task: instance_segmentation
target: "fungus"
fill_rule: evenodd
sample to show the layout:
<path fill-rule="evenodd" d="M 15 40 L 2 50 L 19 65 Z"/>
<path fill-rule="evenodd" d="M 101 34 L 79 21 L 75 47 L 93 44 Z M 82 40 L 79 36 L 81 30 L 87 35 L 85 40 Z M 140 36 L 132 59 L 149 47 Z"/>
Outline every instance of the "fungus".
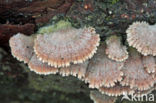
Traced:
<path fill-rule="evenodd" d="M 122 86 L 130 86 L 130 88 L 137 88 L 139 90 L 146 90 L 153 86 L 154 82 L 154 80 L 151 75 L 147 73 L 144 69 L 141 57 L 139 53 L 135 50 L 131 48 L 130 51 L 130 55 L 128 59 L 127 59 L 123 68 L 122 69 L 124 73 L 124 77 L 123 81 L 121 81 Z"/>
<path fill-rule="evenodd" d="M 112 97 L 102 94 L 99 92 L 95 90 L 92 90 L 90 93 L 90 97 L 94 102 L 95 103 L 115 103 L 115 102 L 117 98 L 116 97 Z"/>
<path fill-rule="evenodd" d="M 156 25 L 149 25 L 148 23 L 144 22 L 135 22 L 127 29 L 126 34 L 127 32 L 127 40 L 130 46 L 131 46 L 137 49 L 141 54 L 146 55 L 144 56 L 151 55 L 156 56 Z"/>
<path fill-rule="evenodd" d="M 58 72 L 58 68 L 55 68 L 50 66 L 46 63 L 44 63 L 39 60 L 38 59 L 36 55 L 34 54 L 28 64 L 29 67 L 31 71 L 33 71 L 38 74 L 42 74 L 46 75 L 51 74 L 56 74 Z"/>
<path fill-rule="evenodd" d="M 89 28 L 77 29 L 67 26 L 52 33 L 48 34 L 41 35 L 37 35 L 37 37 L 35 40 L 34 47 L 35 53 L 36 53 L 38 58 L 43 62 L 47 62 L 50 65 L 56 67 L 67 67 L 71 64 L 70 63 L 78 64 L 76 63 L 82 63 L 86 60 L 92 57 L 96 51 L 99 44 L 99 39 L 100 41 L 99 35 L 94 32 L 96 31 L 92 28 Z"/>
<path fill-rule="evenodd" d="M 99 90 L 102 94 L 106 94 L 110 96 L 120 96 L 124 94 L 129 94 L 127 95 L 132 94 L 135 92 L 135 91 L 128 86 L 122 86 L 118 84 L 113 87 L 108 88 L 106 87 L 100 87 Z"/>
<path fill-rule="evenodd" d="M 19 33 L 10 38 L 9 42 L 10 48 L 11 46 L 11 51 L 12 55 L 20 61 L 24 61 L 24 63 L 28 63 L 31 58 L 33 54 L 33 49 L 34 41 L 33 43 L 34 38 L 31 36 L 27 36 L 23 34 Z"/>
<path fill-rule="evenodd" d="M 107 46 L 106 44 L 106 50 L 105 51 L 109 58 L 116 61 L 121 61 L 119 62 L 124 61 L 128 58 L 128 54 L 126 46 L 123 46 L 121 43 L 121 42 L 120 38 L 114 35 L 115 36 L 108 37 L 106 41 Z"/>
<path fill-rule="evenodd" d="M 155 73 L 156 69 L 156 64 L 155 60 L 153 56 L 143 56 L 142 61 L 143 59 L 143 63 L 145 70 L 149 73 Z"/>
<path fill-rule="evenodd" d="M 69 67 L 61 68 L 59 72 L 62 76 L 67 76 L 71 75 L 76 77 L 76 76 L 80 79 L 81 79 L 85 77 L 86 70 L 88 65 L 88 61 L 83 62 L 85 63 L 77 64 L 73 64 Z"/>
<path fill-rule="evenodd" d="M 104 49 L 105 51 L 105 46 L 103 43 L 98 49 L 97 53 L 95 55 L 91 60 L 88 67 L 85 78 L 86 83 L 87 82 L 89 82 L 89 87 L 92 88 L 98 88 L 102 86 L 109 87 L 113 87 L 115 84 L 115 82 L 123 80 L 122 79 L 123 73 L 120 69 L 122 68 L 124 63 L 118 62 L 111 60 L 108 58 L 107 57 L 103 51 Z"/>

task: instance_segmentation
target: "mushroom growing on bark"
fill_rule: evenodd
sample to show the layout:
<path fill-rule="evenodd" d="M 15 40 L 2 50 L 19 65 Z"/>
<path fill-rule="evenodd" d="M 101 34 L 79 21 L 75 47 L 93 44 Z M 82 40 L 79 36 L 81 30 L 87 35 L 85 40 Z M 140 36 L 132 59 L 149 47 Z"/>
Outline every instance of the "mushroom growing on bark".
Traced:
<path fill-rule="evenodd" d="M 82 63 L 88 59 L 89 59 L 96 53 L 97 47 L 99 44 L 100 39 L 98 34 L 96 34 L 95 30 L 92 28 L 91 27 L 87 28 L 76 29 L 71 27 L 67 25 L 67 26 L 56 31 L 52 33 L 41 35 L 37 35 L 37 37 L 35 40 L 34 50 L 37 55 L 37 56 L 42 62 L 46 62 L 50 65 L 56 67 L 66 67 L 70 66 L 70 63 L 79 64 L 77 63 Z"/>
<path fill-rule="evenodd" d="M 124 94 L 129 94 L 127 95 L 132 94 L 136 92 L 128 86 L 122 86 L 119 84 L 117 84 L 113 87 L 108 88 L 106 87 L 100 87 L 99 90 L 102 94 L 106 94 L 110 96 L 120 96 Z"/>
<path fill-rule="evenodd" d="M 122 68 L 124 63 L 120 62 L 117 62 L 112 60 L 108 58 L 107 57 L 105 53 L 104 52 L 105 48 L 105 44 L 102 44 L 98 49 L 97 53 L 95 55 L 91 60 L 88 67 L 86 74 L 85 81 L 89 83 L 89 87 L 94 88 L 98 88 L 102 86 L 109 87 L 113 87 L 117 81 L 121 81 L 122 80 L 123 72 L 121 71 L 121 67 Z"/>
<path fill-rule="evenodd" d="M 126 46 L 123 46 L 121 42 L 121 38 L 116 36 L 117 35 L 113 35 L 113 36 L 108 37 L 106 41 L 106 50 L 105 51 L 109 58 L 116 61 L 121 61 L 119 62 L 124 61 L 128 58 L 128 54 Z"/>
<path fill-rule="evenodd" d="M 155 58 L 152 56 L 143 56 L 142 58 L 144 67 L 147 72 L 150 73 L 155 73 L 156 71 L 156 65 Z"/>
<path fill-rule="evenodd" d="M 126 30 L 127 36 L 127 40 L 130 46 L 131 46 L 137 49 L 141 54 L 146 55 L 144 56 L 151 55 L 156 56 L 156 24 L 154 25 L 150 25 L 146 22 L 134 22 L 133 24 L 129 26 L 130 27 Z"/>
<path fill-rule="evenodd" d="M 12 55 L 20 61 L 24 61 L 24 63 L 28 63 L 31 58 L 33 54 L 33 48 L 34 42 L 34 38 L 29 36 L 24 35 L 24 34 L 19 33 L 15 35 L 10 38 L 9 42 L 10 48 L 11 46 L 11 51 Z"/>
<path fill-rule="evenodd" d="M 88 61 L 83 62 L 85 63 L 77 64 L 71 64 L 71 66 L 67 67 L 61 68 L 59 72 L 62 76 L 67 76 L 71 75 L 76 77 L 76 76 L 80 79 L 82 80 L 85 76 L 88 64 Z"/>
<path fill-rule="evenodd" d="M 124 77 L 123 81 L 121 81 L 122 86 L 130 86 L 130 88 L 137 88 L 139 90 L 146 90 L 150 88 L 154 85 L 154 80 L 151 75 L 147 73 L 144 69 L 143 63 L 141 57 L 141 56 L 135 49 L 131 48 L 130 49 L 129 58 L 127 59 L 123 68 L 122 69 L 124 73 Z"/>
<path fill-rule="evenodd" d="M 47 63 L 42 63 L 44 62 L 39 61 L 36 55 L 37 54 L 34 54 L 28 64 L 29 67 L 31 71 L 33 71 L 38 74 L 42 74 L 46 75 L 51 74 L 56 74 L 58 72 L 58 68 L 53 67 L 48 65 Z"/>

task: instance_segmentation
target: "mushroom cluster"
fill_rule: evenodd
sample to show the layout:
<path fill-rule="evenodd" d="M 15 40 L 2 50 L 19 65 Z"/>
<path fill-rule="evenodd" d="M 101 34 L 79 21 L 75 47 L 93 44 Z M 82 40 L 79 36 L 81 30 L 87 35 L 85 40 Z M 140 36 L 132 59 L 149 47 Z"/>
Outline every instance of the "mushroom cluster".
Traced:
<path fill-rule="evenodd" d="M 131 25 L 127 30 L 127 41 L 131 47 L 127 47 L 123 45 L 120 37 L 113 35 L 107 38 L 105 42 L 100 43 L 99 47 L 100 38 L 93 27 L 76 29 L 72 27 L 70 23 L 65 22 L 61 21 L 56 26 L 48 27 L 48 28 L 56 30 L 51 30 L 51 32 L 46 31 L 46 33 L 37 32 L 40 34 L 33 36 L 26 36 L 19 33 L 10 39 L 10 44 L 12 55 L 18 59 L 18 60 L 23 61 L 28 64 L 30 70 L 35 72 L 38 74 L 43 74 L 45 75 L 50 74 L 54 74 L 58 73 L 63 76 L 73 75 L 77 77 L 86 83 L 88 83 L 90 88 L 96 88 L 101 92 L 92 91 L 90 95 L 93 100 L 97 103 L 105 103 L 107 100 L 110 103 L 114 103 L 116 96 L 120 96 L 126 93 L 127 95 L 134 94 L 139 95 L 143 94 L 147 94 L 154 90 L 156 79 L 156 58 L 154 57 L 156 54 L 156 26 L 151 26 L 144 22 L 136 22 Z M 107 94 L 109 96 L 115 96 L 113 97 L 108 97 L 103 94 Z M 47 30 L 46 26 L 43 28 Z M 43 29 L 39 31 L 44 31 Z"/>

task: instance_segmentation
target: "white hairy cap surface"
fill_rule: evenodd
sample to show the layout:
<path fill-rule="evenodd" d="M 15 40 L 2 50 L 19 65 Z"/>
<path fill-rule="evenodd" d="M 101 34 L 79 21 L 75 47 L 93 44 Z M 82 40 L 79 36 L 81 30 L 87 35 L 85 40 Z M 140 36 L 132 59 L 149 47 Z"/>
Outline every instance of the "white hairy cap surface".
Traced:
<path fill-rule="evenodd" d="M 94 102 L 95 103 L 115 103 L 115 102 L 117 98 L 115 97 L 104 95 L 106 94 L 101 94 L 100 92 L 96 90 L 92 90 L 91 92 L 90 90 L 90 97 Z"/>
<path fill-rule="evenodd" d="M 46 63 L 44 63 L 39 60 L 38 59 L 36 55 L 37 54 L 34 54 L 28 64 L 29 67 L 31 71 L 33 71 L 38 74 L 43 75 L 56 74 L 58 72 L 58 68 L 57 68 L 50 66 Z"/>
<path fill-rule="evenodd" d="M 106 94 L 110 96 L 117 96 L 115 97 L 120 96 L 126 94 L 128 94 L 129 95 L 134 93 L 135 91 L 128 86 L 122 86 L 119 84 L 117 84 L 113 87 L 108 88 L 106 87 L 100 87 L 99 90 L 102 94 Z"/>
<path fill-rule="evenodd" d="M 70 63 L 75 63 L 73 64 L 82 63 L 93 56 L 97 49 L 97 47 L 99 44 L 100 39 L 98 34 L 96 34 L 94 29 L 92 28 L 74 29 L 76 28 L 66 28 L 68 29 L 63 29 L 58 31 L 51 34 L 38 35 L 35 41 L 34 50 L 38 57 L 41 61 L 46 62 L 50 65 L 56 67 L 66 67 L 70 66 Z"/>
<path fill-rule="evenodd" d="M 152 56 L 143 56 L 142 59 L 145 70 L 149 73 L 155 73 L 156 71 L 156 65 L 155 58 Z"/>
<path fill-rule="evenodd" d="M 154 85 L 154 80 L 152 76 L 153 75 L 148 74 L 145 70 L 143 64 L 140 54 L 135 50 L 133 50 L 135 49 L 131 50 L 129 54 L 130 54 L 129 58 L 126 61 L 122 71 L 124 72 L 124 78 L 122 82 L 121 80 L 121 84 L 124 86 L 130 86 L 132 88 L 137 88 L 139 90 L 146 90 L 150 88 Z"/>
<path fill-rule="evenodd" d="M 116 84 L 115 83 L 122 80 L 123 72 L 121 71 L 121 67 L 122 68 L 124 63 L 122 62 L 117 62 L 112 60 L 108 58 L 107 57 L 104 51 L 105 50 L 105 46 L 103 43 L 98 49 L 98 50 L 94 57 L 90 60 L 88 68 L 86 73 L 85 80 L 85 81 L 89 83 L 89 87 L 92 88 L 98 88 L 102 86 L 108 87 L 112 87 Z"/>
<path fill-rule="evenodd" d="M 67 76 L 71 75 L 77 77 L 82 80 L 85 76 L 88 64 L 88 61 L 83 62 L 85 63 L 77 64 L 72 64 L 68 67 L 60 68 L 60 69 L 59 73 L 63 76 Z"/>
<path fill-rule="evenodd" d="M 120 38 L 114 35 L 115 36 L 108 37 L 106 41 L 107 46 L 106 44 L 106 50 L 105 51 L 109 58 L 113 60 L 121 62 L 121 61 L 125 61 L 128 57 L 128 54 L 126 46 L 123 46 L 121 42 Z"/>
<path fill-rule="evenodd" d="M 130 46 L 131 46 L 137 49 L 141 54 L 146 55 L 144 56 L 151 55 L 156 56 L 156 25 L 149 25 L 148 23 L 144 22 L 134 22 L 133 24 L 129 26 L 130 27 L 126 30 L 127 36 L 127 40 Z"/>
<path fill-rule="evenodd" d="M 31 58 L 33 54 L 33 52 L 34 38 L 31 36 L 27 36 L 23 34 L 19 33 L 15 35 L 10 38 L 9 43 L 11 50 L 12 55 L 20 61 L 24 61 L 24 63 L 28 63 Z"/>

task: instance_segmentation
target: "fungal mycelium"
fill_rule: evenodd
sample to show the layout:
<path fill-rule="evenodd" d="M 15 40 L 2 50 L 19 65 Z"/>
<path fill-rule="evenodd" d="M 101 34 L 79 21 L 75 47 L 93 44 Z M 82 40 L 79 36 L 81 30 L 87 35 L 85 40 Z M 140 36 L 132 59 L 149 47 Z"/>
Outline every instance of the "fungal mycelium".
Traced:
<path fill-rule="evenodd" d="M 35 36 L 26 36 L 23 34 L 19 33 L 11 38 L 9 43 L 11 48 L 12 55 L 18 59 L 18 60 L 23 61 L 28 64 L 30 70 L 36 72 L 37 74 L 41 74 L 45 75 L 50 74 L 54 74 L 58 73 L 63 76 L 67 76 L 70 75 L 75 76 L 86 83 L 88 83 L 90 88 L 96 88 L 101 92 L 92 91 L 90 95 L 92 100 L 96 103 L 105 103 L 107 100 L 110 103 L 114 103 L 115 99 L 111 97 L 107 97 L 105 94 L 112 96 L 120 96 L 124 94 L 137 94 L 138 96 L 142 94 L 147 94 L 154 90 L 156 79 L 156 58 L 154 57 L 156 54 L 156 25 L 151 26 L 145 22 L 136 22 L 131 25 L 126 31 L 128 44 L 133 47 L 124 46 L 121 40 L 121 37 L 114 35 L 108 37 L 104 43 L 99 44 L 100 39 L 94 28 L 88 27 L 77 29 L 71 26 L 70 22 L 61 21 L 56 24 L 51 26 L 41 28 Z"/>

